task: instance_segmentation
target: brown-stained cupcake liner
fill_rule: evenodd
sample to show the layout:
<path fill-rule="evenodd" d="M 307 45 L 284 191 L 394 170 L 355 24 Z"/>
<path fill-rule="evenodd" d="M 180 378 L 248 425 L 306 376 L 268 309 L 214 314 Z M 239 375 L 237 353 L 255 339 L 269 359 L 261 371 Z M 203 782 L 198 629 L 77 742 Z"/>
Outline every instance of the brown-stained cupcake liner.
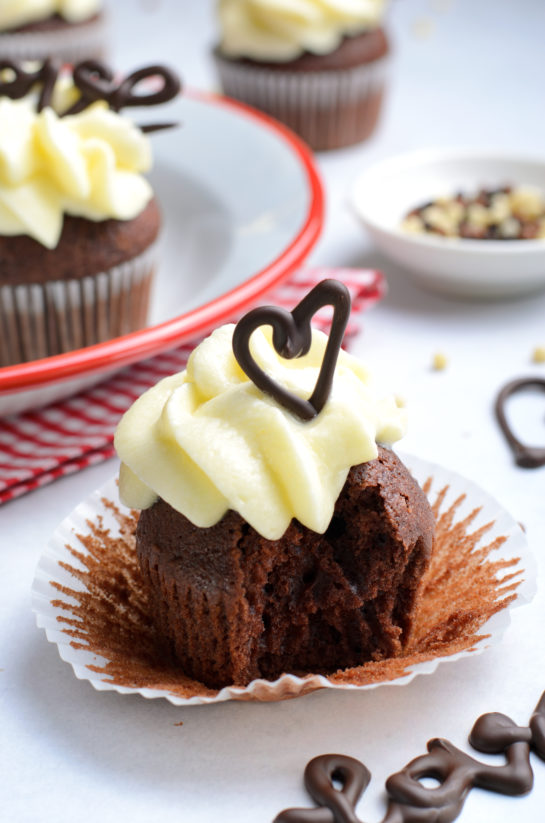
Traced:
<path fill-rule="evenodd" d="M 385 683 L 404 685 L 418 675 L 433 673 L 440 663 L 479 653 L 500 640 L 510 620 L 508 607 L 529 602 L 535 593 L 535 566 L 522 529 L 494 499 L 464 478 L 444 468 L 413 457 L 403 456 L 404 462 L 423 486 L 432 504 L 438 527 L 430 568 L 426 574 L 415 615 L 414 628 L 403 655 L 328 675 L 310 674 L 304 677 L 285 674 L 273 682 L 259 678 L 245 687 L 229 686 L 216 691 L 186 677 L 182 671 L 163 661 L 159 652 L 160 643 L 149 613 L 147 592 L 140 575 L 133 541 L 137 514 L 119 506 L 115 477 L 78 507 L 59 525 L 37 567 L 32 594 L 38 627 L 45 629 L 48 640 L 57 644 L 61 658 L 72 665 L 76 677 L 89 681 L 98 690 L 114 690 L 123 694 L 137 693 L 148 698 L 162 697 L 176 705 L 203 704 L 228 700 L 277 701 L 300 696 L 321 688 L 369 690 Z"/>
<path fill-rule="evenodd" d="M 150 294 L 156 263 L 158 245 L 154 244 L 138 256 L 107 271 L 79 279 L 59 280 L 38 284 L 0 285 L 0 367 L 56 355 L 108 340 L 141 328 L 146 325 Z"/>
<path fill-rule="evenodd" d="M 388 56 L 355 67 L 317 71 L 295 71 L 257 67 L 225 58 L 217 51 L 215 57 L 222 87 L 225 94 L 269 114 L 289 127 L 315 150 L 330 150 L 358 143 L 368 138 L 374 130 L 378 120 L 385 89 L 389 64 Z"/>
<path fill-rule="evenodd" d="M 68 63 L 74 63 L 87 59 L 93 58 L 97 59 L 106 57 L 108 52 L 107 36 L 108 28 L 106 16 L 102 13 L 88 21 L 50 30 L 4 32 L 0 33 L 0 58 L 11 60 L 43 60 L 51 56 L 58 57 Z"/>

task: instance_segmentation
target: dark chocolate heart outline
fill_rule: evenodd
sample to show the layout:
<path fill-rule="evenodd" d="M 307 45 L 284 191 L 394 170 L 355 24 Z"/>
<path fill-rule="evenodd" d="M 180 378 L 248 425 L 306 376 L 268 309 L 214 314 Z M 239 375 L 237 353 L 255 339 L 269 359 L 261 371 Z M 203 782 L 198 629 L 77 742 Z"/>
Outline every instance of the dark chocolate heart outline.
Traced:
<path fill-rule="evenodd" d="M 505 412 L 505 405 L 508 398 L 515 394 L 528 388 L 537 387 L 545 392 L 545 378 L 537 377 L 528 377 L 513 380 L 508 383 L 500 390 L 495 403 L 495 412 L 500 427 L 515 457 L 516 464 L 524 468 L 538 468 L 545 465 L 545 447 L 534 447 L 523 444 L 514 434 L 507 420 Z"/>
<path fill-rule="evenodd" d="M 241 318 L 234 330 L 232 343 L 234 355 L 241 368 L 253 383 L 262 391 L 270 395 L 287 410 L 306 421 L 313 419 L 323 408 L 330 394 L 335 369 L 345 330 L 350 315 L 351 303 L 350 293 L 344 284 L 339 281 L 328 279 L 316 285 L 291 312 L 276 306 L 265 306 L 254 309 Z M 260 326 L 269 325 L 273 328 L 273 344 L 276 351 L 282 358 L 291 359 L 307 354 L 312 343 L 311 319 L 318 310 L 327 305 L 333 306 L 333 317 L 330 333 L 316 385 L 309 399 L 305 401 L 278 384 L 259 367 L 253 358 L 249 346 L 251 334 Z"/>

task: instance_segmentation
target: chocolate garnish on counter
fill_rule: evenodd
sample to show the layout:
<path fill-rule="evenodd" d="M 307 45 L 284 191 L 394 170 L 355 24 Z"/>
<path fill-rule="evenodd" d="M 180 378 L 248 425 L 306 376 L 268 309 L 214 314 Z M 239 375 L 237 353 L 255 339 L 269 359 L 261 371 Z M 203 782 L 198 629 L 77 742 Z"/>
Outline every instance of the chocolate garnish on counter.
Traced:
<path fill-rule="evenodd" d="M 241 368 L 254 384 L 295 415 L 306 421 L 313 419 L 323 408 L 330 394 L 335 369 L 344 334 L 350 313 L 351 302 L 350 293 L 344 284 L 335 280 L 324 280 L 315 286 L 291 312 L 275 306 L 265 306 L 254 309 L 240 319 L 233 333 L 233 352 Z M 302 399 L 274 381 L 256 363 L 250 351 L 250 337 L 259 326 L 268 325 L 273 328 L 273 347 L 282 358 L 290 359 L 301 357 L 309 352 L 312 341 L 311 319 L 318 310 L 327 305 L 333 306 L 333 316 L 330 333 L 318 379 L 309 400 Z"/>
<path fill-rule="evenodd" d="M 381 823 L 452 823 L 461 812 L 468 793 L 473 787 L 513 796 L 526 794 L 533 788 L 533 774 L 530 762 L 531 749 L 545 762 L 545 693 L 543 693 L 527 727 L 521 727 L 508 717 L 498 713 L 489 713 L 481 716 L 476 722 L 468 739 L 474 749 L 487 754 L 505 754 L 506 765 L 494 766 L 479 761 L 466 754 L 445 739 L 434 739 L 428 742 L 428 753 L 411 761 L 403 770 L 388 778 L 386 785 L 389 801 L 387 812 Z M 361 762 L 351 757 L 340 755 L 322 755 L 310 761 L 305 770 L 305 787 L 319 807 L 306 809 L 292 808 L 281 812 L 273 823 L 362 823 L 355 813 L 356 804 L 370 781 L 370 773 Z M 431 777 L 440 783 L 438 787 L 427 787 L 420 781 Z"/>
<path fill-rule="evenodd" d="M 104 101 L 113 111 L 118 112 L 123 108 L 134 106 L 150 106 L 165 103 L 173 99 L 180 92 L 181 84 L 176 74 L 165 66 L 153 65 L 136 70 L 121 80 L 116 80 L 113 71 L 104 63 L 94 60 L 86 60 L 75 65 L 72 70 L 72 80 L 80 95 L 77 101 L 59 116 L 78 114 L 98 100 Z M 22 61 L 0 60 L 0 72 L 7 71 L 14 75 L 12 79 L 0 80 L 0 95 L 16 99 L 20 99 L 30 92 L 35 85 L 41 85 L 41 91 L 37 103 L 38 112 L 50 104 L 54 89 L 61 70 L 61 62 L 48 58 L 37 71 L 28 71 L 28 64 Z M 143 93 L 136 93 L 135 89 L 142 81 L 159 78 L 161 82 L 160 87 Z M 166 129 L 177 125 L 177 123 L 159 123 L 140 126 L 142 131 L 148 132 Z"/>
<path fill-rule="evenodd" d="M 515 461 L 518 466 L 525 468 L 538 468 L 545 465 L 545 447 L 536 447 L 523 444 L 514 434 L 508 422 L 505 410 L 507 399 L 515 394 L 530 388 L 538 388 L 545 392 L 545 378 L 535 377 L 517 378 L 506 384 L 500 391 L 496 400 L 495 407 L 496 416 L 501 429 L 515 457 Z"/>
<path fill-rule="evenodd" d="M 276 817 L 274 823 L 361 823 L 355 815 L 355 808 L 371 779 L 371 774 L 362 762 L 349 756 L 330 754 L 314 757 L 307 765 L 304 774 L 304 781 L 307 791 L 320 806 L 313 809 L 289 809 L 282 812 Z M 337 789 L 334 783 L 341 783 L 341 788 Z"/>

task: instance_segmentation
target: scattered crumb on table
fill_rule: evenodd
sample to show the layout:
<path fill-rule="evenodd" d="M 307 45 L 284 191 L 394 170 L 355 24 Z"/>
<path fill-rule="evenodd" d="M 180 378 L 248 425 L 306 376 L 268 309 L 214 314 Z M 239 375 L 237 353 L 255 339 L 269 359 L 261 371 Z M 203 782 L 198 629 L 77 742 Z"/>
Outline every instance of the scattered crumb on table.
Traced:
<path fill-rule="evenodd" d="M 448 363 L 448 359 L 446 355 L 442 352 L 437 352 L 433 355 L 432 364 L 432 369 L 435 371 L 441 371 L 447 368 Z"/>

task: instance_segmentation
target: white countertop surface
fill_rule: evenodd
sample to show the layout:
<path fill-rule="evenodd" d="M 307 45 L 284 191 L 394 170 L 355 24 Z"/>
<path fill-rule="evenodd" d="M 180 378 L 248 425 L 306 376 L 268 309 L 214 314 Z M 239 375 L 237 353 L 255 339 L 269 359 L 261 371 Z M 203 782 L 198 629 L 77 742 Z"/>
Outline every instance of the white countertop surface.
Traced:
<path fill-rule="evenodd" d="M 422 291 L 374 251 L 346 203 L 351 180 L 366 165 L 400 151 L 429 146 L 472 146 L 544 154 L 543 100 L 545 5 L 539 0 L 394 0 L 389 20 L 395 47 L 391 92 L 379 131 L 370 143 L 319 158 L 328 194 L 327 227 L 310 260 L 319 265 L 379 266 L 390 283 L 388 297 L 363 319 L 363 333 L 352 347 L 409 402 L 410 430 L 402 449 L 457 470 L 487 490 L 524 525 L 538 568 L 538 593 L 531 604 L 515 611 L 503 641 L 481 656 L 448 665 L 401 688 L 386 686 L 363 693 L 319 692 L 305 698 L 278 704 L 234 704 L 177 709 L 164 701 L 94 691 L 89 683 L 78 681 L 35 625 L 29 595 L 36 564 L 51 531 L 76 505 L 117 470 L 113 460 L 57 482 L 0 508 L 0 690 L 3 709 L 0 790 L 2 818 L 10 823 L 113 823 L 123 819 L 136 823 L 269 823 L 283 807 L 311 805 L 302 787 L 303 767 L 312 756 L 332 751 L 356 756 L 374 775 L 357 813 L 368 823 L 381 820 L 385 811 L 384 780 L 425 750 L 427 739 L 441 735 L 464 749 L 473 722 L 485 711 L 501 711 L 525 726 L 545 686 L 544 594 L 545 544 L 545 468 L 532 471 L 517 469 L 493 419 L 492 406 L 498 388 L 514 376 L 545 373 L 545 366 L 531 364 L 532 348 L 545 344 L 545 294 L 506 303 L 468 303 L 445 300 Z M 208 49 L 214 38 L 212 0 L 118 0 L 110 3 L 116 62 L 124 70 L 160 60 L 178 67 L 191 87 L 215 87 Z M 542 821 L 545 798 L 545 764 L 534 755 L 535 788 L 525 798 L 509 798 L 473 790 L 459 818 L 464 823 Z M 523 426 L 545 444 L 543 394 L 512 405 Z M 432 355 L 441 350 L 450 362 L 442 373 L 431 370 Z"/>

